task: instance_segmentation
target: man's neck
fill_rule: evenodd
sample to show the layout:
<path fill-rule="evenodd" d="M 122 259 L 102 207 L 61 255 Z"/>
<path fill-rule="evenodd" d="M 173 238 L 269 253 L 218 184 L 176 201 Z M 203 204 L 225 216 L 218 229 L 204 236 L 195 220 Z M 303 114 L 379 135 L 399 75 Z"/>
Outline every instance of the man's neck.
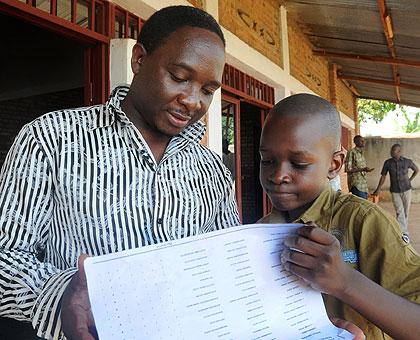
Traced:
<path fill-rule="evenodd" d="M 132 102 L 129 98 L 129 93 L 124 99 L 121 104 L 121 108 L 135 127 L 139 130 L 141 134 L 151 151 L 157 164 L 159 164 L 172 137 L 165 135 L 161 133 L 155 129 L 151 128 L 149 124 L 144 120 L 142 116 L 135 108 Z"/>

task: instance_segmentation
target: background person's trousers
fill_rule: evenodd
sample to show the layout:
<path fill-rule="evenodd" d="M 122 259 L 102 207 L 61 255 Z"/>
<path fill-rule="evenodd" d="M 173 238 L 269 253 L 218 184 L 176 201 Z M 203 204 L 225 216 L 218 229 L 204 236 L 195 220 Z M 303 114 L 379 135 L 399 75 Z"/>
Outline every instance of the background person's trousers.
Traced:
<path fill-rule="evenodd" d="M 408 218 L 411 201 L 411 188 L 410 190 L 400 193 L 396 193 L 392 192 L 392 199 L 393 203 L 396 213 L 396 217 L 399 224 L 402 232 L 408 234 Z"/>

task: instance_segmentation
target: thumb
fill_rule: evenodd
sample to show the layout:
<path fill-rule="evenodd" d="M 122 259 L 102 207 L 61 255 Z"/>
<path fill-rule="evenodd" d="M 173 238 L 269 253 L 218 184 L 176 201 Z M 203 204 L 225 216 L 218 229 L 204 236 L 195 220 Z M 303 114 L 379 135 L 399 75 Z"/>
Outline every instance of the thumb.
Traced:
<path fill-rule="evenodd" d="M 85 274 L 84 262 L 89 256 L 86 254 L 81 254 L 78 259 L 78 269 L 79 281 L 82 285 L 87 287 L 86 272 Z"/>

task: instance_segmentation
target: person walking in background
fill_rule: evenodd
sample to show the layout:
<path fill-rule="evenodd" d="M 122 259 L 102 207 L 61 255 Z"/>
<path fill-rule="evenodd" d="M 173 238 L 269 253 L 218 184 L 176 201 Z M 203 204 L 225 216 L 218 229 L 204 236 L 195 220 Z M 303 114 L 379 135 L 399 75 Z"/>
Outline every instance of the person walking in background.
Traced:
<path fill-rule="evenodd" d="M 408 222 L 408 218 L 411 200 L 411 191 L 412 187 L 411 183 L 418 172 L 418 168 L 411 159 L 401 156 L 402 149 L 400 144 L 394 144 L 390 151 L 391 157 L 384 162 L 379 182 L 377 187 L 373 194 L 374 196 L 378 196 L 383 185 L 388 172 L 390 176 L 390 191 L 392 195 L 392 201 L 396 212 L 396 216 L 402 231 L 405 238 L 409 241 Z M 409 178 L 408 173 L 409 169 L 413 170 Z"/>
<path fill-rule="evenodd" d="M 366 199 L 368 198 L 368 189 L 366 177 L 366 173 L 373 171 L 375 169 L 367 167 L 366 161 L 363 153 L 363 149 L 365 145 L 365 142 L 363 137 L 359 135 L 356 135 L 353 140 L 355 147 L 349 150 L 346 156 L 345 161 L 345 171 L 348 176 L 348 185 L 350 192 L 359 197 Z"/>

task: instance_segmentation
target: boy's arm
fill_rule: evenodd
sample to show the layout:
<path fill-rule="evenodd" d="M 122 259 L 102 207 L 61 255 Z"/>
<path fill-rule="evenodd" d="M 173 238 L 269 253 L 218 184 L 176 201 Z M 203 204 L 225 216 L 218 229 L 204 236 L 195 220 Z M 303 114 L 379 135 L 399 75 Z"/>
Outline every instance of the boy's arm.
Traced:
<path fill-rule="evenodd" d="M 338 240 L 331 234 L 313 225 L 301 227 L 297 236 L 289 237 L 285 242 L 285 249 L 282 255 L 282 260 L 286 269 L 292 272 L 306 281 L 314 288 L 339 299 L 350 306 L 393 338 L 404 339 L 417 339 L 420 332 L 420 306 L 395 294 L 379 285 L 361 273 L 348 266 L 342 259 Z M 414 272 L 402 273 L 388 263 L 388 273 L 383 273 L 379 270 L 378 276 L 382 277 L 393 274 L 394 281 L 390 283 L 383 280 L 385 285 L 390 285 L 389 289 L 398 289 L 402 287 L 411 286 L 412 290 L 404 295 L 418 301 L 420 295 L 419 286 L 420 276 L 414 271 L 419 271 L 420 266 L 418 255 L 413 252 L 411 258 L 407 260 L 412 266 Z M 379 262 L 377 267 L 382 269 L 387 266 Z M 289 250 L 290 248 L 298 249 L 304 253 Z M 374 241 L 380 244 L 384 239 L 378 239 Z M 399 276 L 407 276 L 406 280 L 400 278 Z M 390 254 L 381 254 L 386 258 Z"/>

